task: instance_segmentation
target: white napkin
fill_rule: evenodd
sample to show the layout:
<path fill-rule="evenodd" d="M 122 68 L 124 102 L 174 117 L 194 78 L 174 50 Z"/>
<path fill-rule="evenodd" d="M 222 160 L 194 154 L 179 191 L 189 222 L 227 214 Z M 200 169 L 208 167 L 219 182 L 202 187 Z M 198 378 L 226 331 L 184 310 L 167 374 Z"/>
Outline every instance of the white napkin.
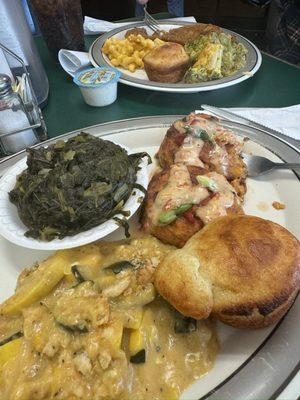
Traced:
<path fill-rule="evenodd" d="M 236 114 L 262 124 L 268 127 L 276 130 L 285 135 L 290 137 L 294 139 L 300 140 L 300 104 L 288 107 L 282 108 L 228 108 L 228 110 Z"/>
<path fill-rule="evenodd" d="M 253 121 L 275 130 L 282 134 L 290 137 L 297 140 L 300 140 L 300 104 L 288 107 L 282 108 L 224 108 L 224 109 Z M 196 114 L 198 112 L 203 112 L 203 110 L 195 110 Z M 210 114 L 209 112 L 206 113 Z"/>
<path fill-rule="evenodd" d="M 69 75 L 74 76 L 78 70 L 91 64 L 88 53 L 62 49 L 59 51 L 58 58 L 60 63 L 62 67 Z M 110 31 L 110 30 L 127 25 L 136 24 L 136 22 L 127 22 L 113 23 L 108 21 L 100 20 L 89 17 L 85 17 L 84 22 L 84 33 L 87 35 L 97 34 Z M 192 17 L 183 17 L 173 18 L 167 21 L 175 21 L 196 22 L 195 18 L 191 16 Z"/>
<path fill-rule="evenodd" d="M 126 22 L 119 22 L 113 23 L 108 21 L 100 20 L 89 17 L 85 17 L 84 22 L 84 33 L 87 35 L 91 35 L 110 31 L 111 30 L 128 25 L 136 24 L 137 22 L 138 21 Z M 169 19 L 171 21 L 179 21 L 192 22 L 196 22 L 195 18 L 192 16 L 188 17 L 181 17 Z"/>
<path fill-rule="evenodd" d="M 9 75 L 13 82 L 14 82 L 14 78 L 12 72 L 8 63 L 5 55 L 6 55 L 0 47 L 0 69 L 1 73 Z"/>

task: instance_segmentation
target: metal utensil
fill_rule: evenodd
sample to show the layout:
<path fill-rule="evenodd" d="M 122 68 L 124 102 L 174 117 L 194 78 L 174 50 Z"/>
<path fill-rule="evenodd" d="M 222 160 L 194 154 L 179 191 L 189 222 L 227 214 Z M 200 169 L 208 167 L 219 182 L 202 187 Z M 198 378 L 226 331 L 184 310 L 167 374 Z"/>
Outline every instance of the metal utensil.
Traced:
<path fill-rule="evenodd" d="M 218 108 L 217 107 L 204 104 L 205 105 L 201 105 L 201 108 L 206 111 L 208 111 L 217 116 L 223 118 L 227 119 L 233 122 L 235 122 L 248 127 L 256 129 L 260 131 L 265 132 L 274 136 L 282 135 L 282 133 L 270 128 L 258 123 L 243 117 L 237 115 L 229 111 Z"/>
<path fill-rule="evenodd" d="M 247 166 L 248 170 L 248 176 L 251 177 L 256 177 L 267 173 L 275 169 L 300 169 L 300 163 L 276 163 L 264 157 L 258 156 L 254 156 L 246 154 L 243 154 L 243 158 Z"/>
<path fill-rule="evenodd" d="M 159 36 L 162 36 L 164 32 L 160 29 L 160 27 L 158 23 L 147 11 L 147 4 L 145 4 L 144 9 L 144 22 L 153 32 Z"/>

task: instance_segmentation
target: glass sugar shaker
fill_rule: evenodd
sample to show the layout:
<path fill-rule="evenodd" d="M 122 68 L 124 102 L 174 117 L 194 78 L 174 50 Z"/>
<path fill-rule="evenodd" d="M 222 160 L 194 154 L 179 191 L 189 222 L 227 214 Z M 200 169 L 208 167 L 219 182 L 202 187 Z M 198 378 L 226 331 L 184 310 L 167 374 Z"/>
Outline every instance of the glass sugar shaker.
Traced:
<path fill-rule="evenodd" d="M 30 146 L 39 142 L 39 140 L 33 129 L 25 129 L 31 126 L 30 116 L 27 112 L 20 96 L 13 91 L 11 78 L 5 74 L 0 74 L 0 143 L 3 153 L 6 155 L 18 152 Z"/>

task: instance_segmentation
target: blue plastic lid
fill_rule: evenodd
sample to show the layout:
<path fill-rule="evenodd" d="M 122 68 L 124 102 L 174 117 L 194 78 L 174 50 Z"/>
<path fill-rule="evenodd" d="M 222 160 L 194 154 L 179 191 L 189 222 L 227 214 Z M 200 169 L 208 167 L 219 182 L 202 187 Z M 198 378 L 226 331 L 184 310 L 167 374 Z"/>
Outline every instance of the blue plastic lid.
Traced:
<path fill-rule="evenodd" d="M 79 86 L 95 88 L 101 86 L 112 83 L 117 82 L 121 76 L 121 72 L 115 68 L 109 67 L 93 67 L 83 70 L 82 70 L 75 74 L 74 79 L 73 77 L 73 82 Z"/>

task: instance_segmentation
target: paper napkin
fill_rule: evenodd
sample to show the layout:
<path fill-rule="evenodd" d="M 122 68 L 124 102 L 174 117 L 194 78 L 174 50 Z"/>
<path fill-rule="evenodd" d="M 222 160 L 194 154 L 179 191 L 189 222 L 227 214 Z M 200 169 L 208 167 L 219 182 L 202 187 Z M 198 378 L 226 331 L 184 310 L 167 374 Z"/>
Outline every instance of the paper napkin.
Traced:
<path fill-rule="evenodd" d="M 87 52 L 71 51 L 72 50 L 61 49 L 58 54 L 58 59 L 62 67 L 67 73 L 73 77 L 77 71 L 81 69 L 90 65 L 90 61 L 89 56 Z"/>
<path fill-rule="evenodd" d="M 228 108 L 228 110 L 236 114 L 262 124 L 296 140 L 300 140 L 300 104 L 288 107 L 280 108 Z"/>
<path fill-rule="evenodd" d="M 288 107 L 280 108 L 224 108 L 224 109 L 255 122 L 259 123 L 265 126 L 275 130 L 282 134 L 290 137 L 297 140 L 300 140 L 300 104 Z M 199 112 L 203 112 L 203 110 L 196 110 L 195 113 Z"/>
<path fill-rule="evenodd" d="M 133 25 L 137 23 L 137 21 L 127 22 L 112 22 L 101 20 L 96 19 L 89 17 L 85 17 L 84 22 L 84 33 L 87 35 L 91 35 L 110 31 L 111 30 L 128 25 Z M 192 16 L 188 17 L 180 17 L 176 18 L 168 19 L 168 21 L 177 21 L 192 22 L 196 22 L 195 18 Z"/>

